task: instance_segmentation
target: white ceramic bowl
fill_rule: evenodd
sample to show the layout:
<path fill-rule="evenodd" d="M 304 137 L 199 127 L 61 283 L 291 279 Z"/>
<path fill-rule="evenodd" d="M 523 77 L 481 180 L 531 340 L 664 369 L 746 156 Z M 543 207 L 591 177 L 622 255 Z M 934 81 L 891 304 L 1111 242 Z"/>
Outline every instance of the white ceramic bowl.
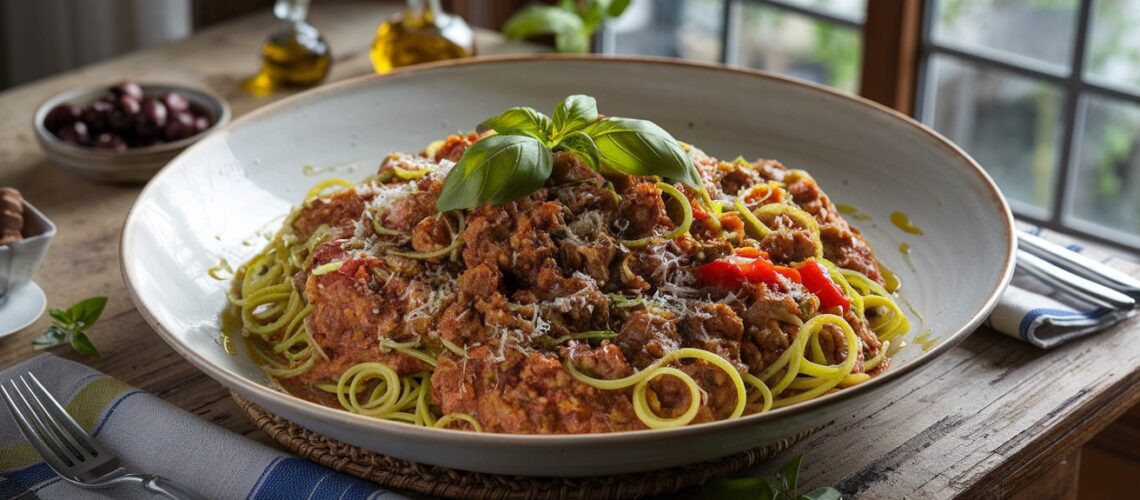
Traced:
<path fill-rule="evenodd" d="M 371 76 L 331 85 L 256 111 L 194 145 L 160 172 L 140 195 L 126 222 L 121 249 L 124 276 L 136 305 L 163 339 L 199 368 L 244 397 L 289 420 L 336 439 L 396 457 L 473 471 L 544 476 L 600 475 L 661 468 L 724 456 L 789 436 L 846 414 L 888 388 L 910 383 L 912 373 L 957 344 L 983 321 L 1009 280 L 1013 267 L 1012 217 L 997 187 L 975 162 L 947 140 L 908 118 L 866 101 L 802 82 L 760 72 L 652 59 L 545 58 L 532 56 L 435 64 L 379 77 Z M 774 158 L 810 172 L 837 202 L 855 205 L 874 220 L 855 223 L 904 282 L 902 293 L 925 317 L 924 324 L 914 317 L 914 334 L 926 333 L 931 341 L 901 349 L 888 372 L 861 385 L 799 405 L 734 420 L 672 429 L 589 435 L 534 436 L 485 434 L 415 427 L 326 408 L 274 390 L 247 356 L 226 354 L 219 342 L 219 313 L 224 308 L 227 283 L 211 280 L 206 271 L 222 258 L 236 265 L 259 250 L 242 242 L 268 224 L 275 229 L 280 217 L 319 179 L 338 175 L 361 180 L 389 151 L 417 151 L 436 138 L 467 129 L 510 106 L 529 105 L 544 111 L 574 92 L 594 95 L 602 113 L 651 119 L 678 137 L 722 158 Z M 892 211 L 905 211 L 926 235 L 907 235 L 886 221 Z M 306 177 L 301 166 L 339 165 L 338 171 Z M 896 248 L 905 240 L 912 248 L 913 268 Z"/>
<path fill-rule="evenodd" d="M 56 225 L 28 202 L 24 200 L 23 207 L 24 227 L 22 231 L 23 239 L 12 243 L 0 245 L 0 305 L 9 290 L 31 281 L 39 267 L 56 233 Z"/>
<path fill-rule="evenodd" d="M 152 83 L 140 83 L 145 97 L 156 97 L 168 92 L 175 92 L 184 96 L 194 108 L 204 114 L 210 120 L 211 126 L 201 133 L 176 141 L 118 151 L 79 146 L 65 142 L 47 129 L 43 123 L 47 115 L 56 105 L 68 103 L 84 106 L 109 93 L 110 84 L 68 91 L 54 96 L 41 104 L 34 116 L 33 125 L 37 139 L 46 157 L 55 165 L 66 172 L 99 181 L 119 183 L 141 183 L 147 181 L 160 169 L 189 146 L 210 132 L 228 123 L 231 113 L 229 106 L 222 97 L 208 90 L 180 85 Z"/>

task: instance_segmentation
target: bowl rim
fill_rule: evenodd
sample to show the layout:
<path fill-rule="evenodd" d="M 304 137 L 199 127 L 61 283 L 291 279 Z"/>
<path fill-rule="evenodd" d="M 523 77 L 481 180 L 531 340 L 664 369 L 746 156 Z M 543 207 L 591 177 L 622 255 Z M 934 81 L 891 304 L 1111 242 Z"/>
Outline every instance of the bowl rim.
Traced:
<path fill-rule="evenodd" d="M 55 106 L 109 89 L 111 85 L 105 84 L 72 88 L 55 94 L 42 102 L 33 114 L 32 125 L 40 141 L 58 149 L 59 153 L 64 154 L 105 159 L 122 159 L 128 157 L 165 154 L 182 149 L 200 140 L 210 133 L 228 124 L 232 117 L 232 111 L 226 99 L 219 94 L 205 87 L 174 82 L 140 81 L 132 81 L 141 87 L 144 92 L 156 88 L 195 94 L 207 101 L 206 105 L 216 112 L 215 120 L 206 130 L 176 141 L 135 148 L 129 148 L 124 151 L 108 150 L 91 147 L 79 146 L 65 142 L 48 130 L 44 124 L 47 115 Z"/>
<path fill-rule="evenodd" d="M 1008 204 L 994 181 L 971 156 L 939 133 L 910 117 L 866 98 L 795 78 L 753 69 L 710 63 L 649 56 L 614 56 L 547 54 L 523 54 L 480 57 L 436 62 L 396 69 L 384 75 L 369 74 L 331 83 L 286 98 L 245 114 L 221 129 L 225 132 L 254 123 L 264 117 L 301 103 L 317 99 L 327 94 L 386 80 L 439 70 L 469 66 L 565 61 L 586 62 L 593 64 L 650 64 L 729 73 L 798 86 L 857 103 L 872 111 L 896 118 L 930 138 L 936 145 L 947 149 L 962 162 L 961 168 L 979 180 L 1000 211 L 1005 243 L 1001 273 L 982 306 L 950 336 L 916 359 L 858 385 L 821 397 L 761 414 L 665 429 L 649 429 L 602 433 L 535 435 L 527 434 L 484 433 L 425 427 L 374 418 L 320 405 L 251 380 L 208 359 L 181 341 L 153 315 L 134 286 L 128 262 L 132 260 L 127 242 L 133 233 L 138 205 L 170 170 L 164 167 L 142 190 L 125 218 L 120 241 L 120 269 L 130 297 L 145 320 L 173 350 L 199 369 L 232 390 L 277 402 L 326 425 L 341 425 L 392 433 L 401 433 L 411 438 L 436 443 L 462 443 L 466 445 L 502 445 L 540 449 L 553 447 L 625 444 L 657 439 L 677 439 L 744 426 L 759 425 L 833 406 L 889 386 L 889 382 L 906 376 L 927 365 L 956 346 L 981 325 L 997 303 L 1013 275 L 1016 244 L 1013 217 Z M 186 155 L 203 145 L 197 142 L 178 156 Z"/>

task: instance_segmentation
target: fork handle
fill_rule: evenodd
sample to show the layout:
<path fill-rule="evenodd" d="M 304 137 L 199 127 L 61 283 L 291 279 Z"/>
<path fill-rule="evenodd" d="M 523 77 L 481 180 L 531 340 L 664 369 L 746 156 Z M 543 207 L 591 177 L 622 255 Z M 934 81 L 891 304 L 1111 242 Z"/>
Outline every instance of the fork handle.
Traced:
<path fill-rule="evenodd" d="M 206 498 L 188 487 L 178 482 L 155 475 L 141 474 L 133 476 L 140 480 L 143 487 L 148 491 L 154 494 L 177 500 L 207 500 Z"/>

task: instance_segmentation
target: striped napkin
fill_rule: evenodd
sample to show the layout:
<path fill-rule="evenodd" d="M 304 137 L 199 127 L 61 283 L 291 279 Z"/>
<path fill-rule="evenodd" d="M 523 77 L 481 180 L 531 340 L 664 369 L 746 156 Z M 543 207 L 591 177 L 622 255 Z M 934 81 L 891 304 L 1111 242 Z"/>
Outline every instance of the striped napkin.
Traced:
<path fill-rule="evenodd" d="M 133 472 L 157 474 L 181 482 L 210 499 L 280 499 L 284 498 L 397 499 L 405 496 L 381 489 L 376 485 L 325 468 L 305 459 L 289 455 L 230 432 L 169 404 L 157 397 L 134 388 L 83 365 L 45 354 L 0 372 L 0 383 L 6 384 L 13 377 L 31 371 L 87 431 L 119 456 L 124 466 Z M 20 433 L 9 412 L 0 409 L 0 498 L 155 498 L 140 487 L 118 486 L 101 490 L 87 490 L 76 487 L 59 478 L 42 460 Z"/>
<path fill-rule="evenodd" d="M 1022 271 L 1017 270 L 1007 290 L 986 322 L 988 326 L 1006 335 L 1020 339 L 1041 348 L 1049 349 L 1071 340 L 1101 331 L 1135 314 L 1133 310 L 1117 309 L 1091 305 L 1072 298 Z M 1133 276 L 1140 275 L 1140 265 L 1111 255 L 1095 248 L 1086 247 L 1063 235 L 1019 223 L 1020 228 L 1073 251 L 1102 262 Z"/>

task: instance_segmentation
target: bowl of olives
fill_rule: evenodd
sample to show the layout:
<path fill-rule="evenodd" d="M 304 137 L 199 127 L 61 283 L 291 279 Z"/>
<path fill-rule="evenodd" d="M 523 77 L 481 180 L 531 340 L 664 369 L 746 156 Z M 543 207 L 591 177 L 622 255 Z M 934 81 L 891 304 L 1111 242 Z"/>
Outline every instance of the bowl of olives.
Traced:
<path fill-rule="evenodd" d="M 41 147 L 50 161 L 65 171 L 95 180 L 125 183 L 144 182 L 189 145 L 230 120 L 230 109 L 224 99 L 210 91 L 181 85 L 122 82 L 114 85 L 68 91 L 55 96 L 43 103 L 35 114 L 34 127 Z"/>

